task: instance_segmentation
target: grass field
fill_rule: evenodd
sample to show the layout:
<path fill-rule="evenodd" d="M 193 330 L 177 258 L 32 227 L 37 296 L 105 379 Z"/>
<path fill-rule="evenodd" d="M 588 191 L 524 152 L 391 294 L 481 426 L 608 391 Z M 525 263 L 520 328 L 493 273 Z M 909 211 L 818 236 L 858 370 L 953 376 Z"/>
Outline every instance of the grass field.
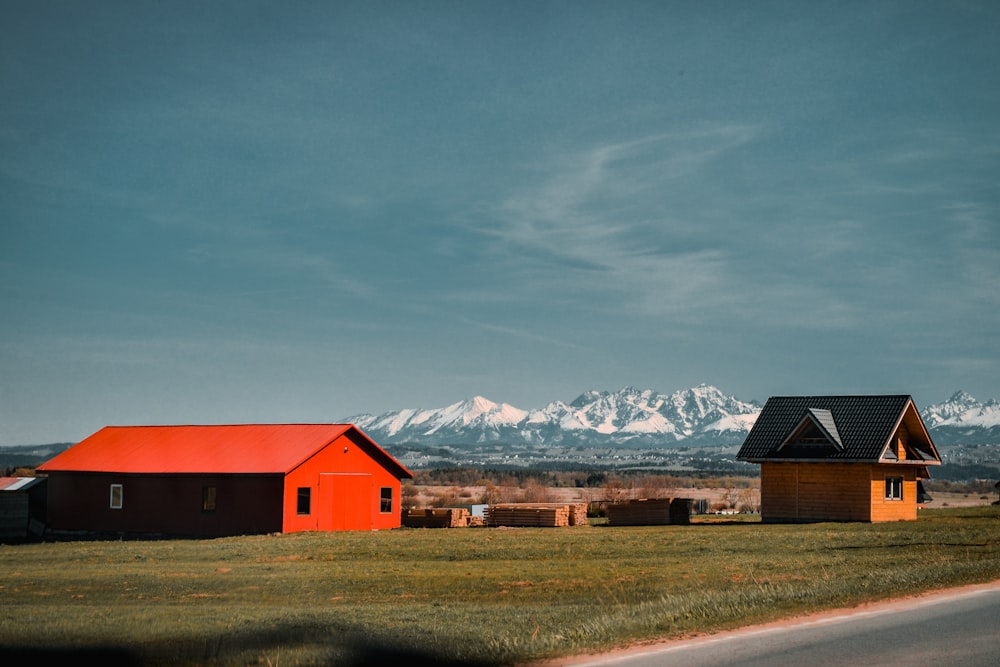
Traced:
<path fill-rule="evenodd" d="M 377 532 L 311 533 L 187 541 L 62 542 L 0 546 L 0 649 L 82 657 L 86 650 L 107 664 L 209 664 L 228 665 L 361 664 L 398 659 L 413 663 L 502 665 L 623 646 L 632 642 L 683 636 L 952 586 L 1000 579 L 1000 507 L 925 510 L 918 521 L 886 524 L 763 525 L 753 521 L 708 521 L 685 526 L 625 527 L 410 529 Z"/>

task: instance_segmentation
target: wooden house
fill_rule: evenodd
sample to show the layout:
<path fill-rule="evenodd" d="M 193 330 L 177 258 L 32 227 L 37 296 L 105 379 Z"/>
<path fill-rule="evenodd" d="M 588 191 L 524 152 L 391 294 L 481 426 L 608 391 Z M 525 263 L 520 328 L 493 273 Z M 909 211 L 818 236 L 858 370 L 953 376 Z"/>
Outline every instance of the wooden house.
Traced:
<path fill-rule="evenodd" d="M 868 396 L 790 396 L 769 398 L 737 455 L 738 460 L 761 464 L 761 517 L 764 522 L 829 521 L 860 521 L 877 522 L 915 519 L 922 494 L 922 480 L 929 477 L 929 465 L 940 465 L 940 457 L 911 397 L 907 395 L 872 395 Z"/>
<path fill-rule="evenodd" d="M 391 529 L 400 527 L 400 482 L 413 474 L 352 424 L 254 424 L 248 425 L 158 426 L 107 426 L 37 468 L 48 477 L 47 525 L 51 531 L 144 534 L 202 537 L 278 532 Z"/>

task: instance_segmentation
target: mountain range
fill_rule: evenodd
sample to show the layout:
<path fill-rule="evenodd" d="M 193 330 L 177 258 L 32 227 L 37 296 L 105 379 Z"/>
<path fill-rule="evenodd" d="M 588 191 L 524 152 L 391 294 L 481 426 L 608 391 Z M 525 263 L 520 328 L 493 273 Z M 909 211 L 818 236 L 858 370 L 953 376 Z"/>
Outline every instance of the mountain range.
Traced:
<path fill-rule="evenodd" d="M 1000 401 L 993 399 L 981 402 L 967 392 L 959 390 L 943 403 L 930 405 L 921 410 L 921 415 L 935 443 L 940 444 L 1000 444 Z"/>
<path fill-rule="evenodd" d="M 641 390 L 627 386 L 617 391 L 586 391 L 569 403 L 554 401 L 541 408 L 526 410 L 478 396 L 437 409 L 407 408 L 377 415 L 359 414 L 344 420 L 358 426 L 377 441 L 388 444 L 404 443 L 453 446 L 492 443 L 521 443 L 537 445 L 611 445 L 641 447 L 670 447 L 683 445 L 740 444 L 757 418 L 762 406 L 755 401 L 745 402 L 706 383 L 695 387 L 666 394 L 650 389 Z M 1000 443 L 1000 403 L 995 398 L 983 403 L 964 391 L 958 391 L 943 403 L 930 405 L 921 410 L 922 417 L 935 442 L 941 444 L 970 443 Z"/>
<path fill-rule="evenodd" d="M 741 443 L 757 418 L 762 406 L 755 402 L 744 402 L 710 385 L 702 385 L 666 394 L 649 389 L 641 390 L 627 386 L 617 391 L 586 391 L 569 403 L 554 401 L 541 408 L 526 410 L 478 396 L 438 409 L 404 409 L 376 415 L 366 414 L 354 415 L 345 420 L 358 426 L 377 441 L 385 444 L 476 445 L 491 443 L 546 445 L 610 445 L 648 448 Z M 958 391 L 947 401 L 924 408 L 921 413 L 934 441 L 939 444 L 974 443 L 1000 443 L 1000 403 L 994 399 L 982 403 L 964 391 Z"/>

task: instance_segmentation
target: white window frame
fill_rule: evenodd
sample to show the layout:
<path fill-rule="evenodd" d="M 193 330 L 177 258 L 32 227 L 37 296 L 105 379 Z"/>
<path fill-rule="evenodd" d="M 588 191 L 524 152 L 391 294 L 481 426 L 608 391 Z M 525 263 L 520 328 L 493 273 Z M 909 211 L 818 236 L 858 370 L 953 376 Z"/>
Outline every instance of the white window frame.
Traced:
<path fill-rule="evenodd" d="M 124 492 L 123 484 L 119 483 L 114 483 L 110 485 L 109 494 L 109 503 L 110 509 L 122 509 Z"/>
<path fill-rule="evenodd" d="M 885 477 L 885 500 L 900 501 L 903 499 L 903 477 L 897 476 Z"/>

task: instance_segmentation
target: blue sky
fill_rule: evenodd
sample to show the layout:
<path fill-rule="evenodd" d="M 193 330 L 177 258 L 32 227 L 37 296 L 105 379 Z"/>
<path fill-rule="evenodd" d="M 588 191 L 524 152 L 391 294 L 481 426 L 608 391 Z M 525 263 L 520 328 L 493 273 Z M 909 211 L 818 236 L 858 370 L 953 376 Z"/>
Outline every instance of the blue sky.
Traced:
<path fill-rule="evenodd" d="M 440 407 L 478 394 L 525 409 L 627 385 L 668 392 L 706 382 L 747 401 L 778 394 L 909 393 L 922 408 L 963 388 L 982 400 L 1000 396 L 1000 9 L 996 2 L 193 2 L 7 2 L 0 28 L 0 445 L 79 440 L 106 424 L 337 421 L 361 412 Z"/>

